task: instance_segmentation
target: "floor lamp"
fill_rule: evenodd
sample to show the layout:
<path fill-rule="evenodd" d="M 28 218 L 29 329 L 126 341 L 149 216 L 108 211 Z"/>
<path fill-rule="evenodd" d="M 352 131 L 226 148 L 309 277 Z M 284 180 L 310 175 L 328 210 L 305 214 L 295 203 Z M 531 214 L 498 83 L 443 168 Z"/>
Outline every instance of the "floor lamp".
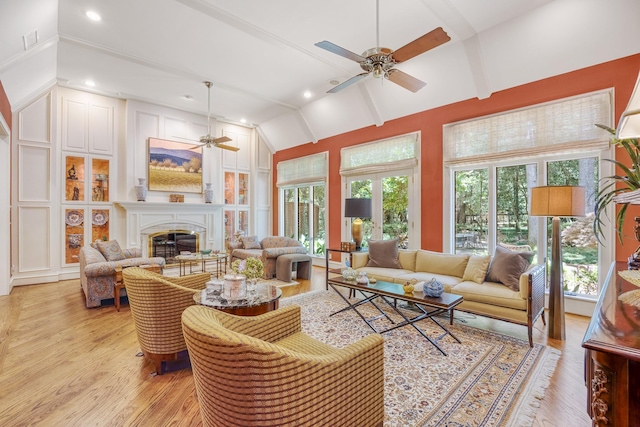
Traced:
<path fill-rule="evenodd" d="M 356 246 L 356 251 L 361 250 L 362 241 L 364 236 L 363 229 L 363 223 L 362 218 L 371 218 L 372 210 L 372 203 L 370 198 L 347 198 L 345 201 L 345 217 L 355 218 L 352 222 L 352 237 Z"/>
<path fill-rule="evenodd" d="M 576 217 L 585 215 L 585 188 L 574 186 L 542 186 L 532 188 L 531 199 L 531 216 L 539 216 L 552 217 L 552 244 L 549 298 L 549 310 L 548 337 L 556 339 L 565 340 L 564 303 L 564 294 L 562 272 L 562 249 L 560 227 L 560 217 Z"/>

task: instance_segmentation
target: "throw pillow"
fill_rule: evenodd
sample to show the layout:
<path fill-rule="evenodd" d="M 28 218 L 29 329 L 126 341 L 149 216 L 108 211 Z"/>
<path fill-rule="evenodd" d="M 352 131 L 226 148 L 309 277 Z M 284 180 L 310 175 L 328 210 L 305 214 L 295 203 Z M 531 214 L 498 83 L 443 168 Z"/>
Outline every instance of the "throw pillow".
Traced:
<path fill-rule="evenodd" d="M 107 261 L 117 261 L 126 259 L 125 255 L 117 241 L 113 240 L 108 242 L 100 241 L 96 242 L 98 249 Z"/>
<path fill-rule="evenodd" d="M 490 263 L 491 259 L 491 255 L 471 255 L 469 259 L 463 275 L 463 281 L 472 281 L 481 285 L 485 280 Z"/>
<path fill-rule="evenodd" d="M 490 265 L 486 280 L 488 281 L 501 283 L 515 291 L 519 291 L 520 286 L 519 284 L 521 274 L 525 272 L 529 267 L 533 256 L 533 252 L 513 252 L 500 246 L 496 246 L 495 255 Z"/>
<path fill-rule="evenodd" d="M 261 246 L 259 241 L 256 235 L 252 236 L 242 237 L 241 239 L 244 249 L 261 249 Z"/>
<path fill-rule="evenodd" d="M 391 240 L 369 240 L 369 260 L 366 266 L 369 267 L 376 267 L 400 269 L 402 268 L 398 258 L 398 239 Z"/>

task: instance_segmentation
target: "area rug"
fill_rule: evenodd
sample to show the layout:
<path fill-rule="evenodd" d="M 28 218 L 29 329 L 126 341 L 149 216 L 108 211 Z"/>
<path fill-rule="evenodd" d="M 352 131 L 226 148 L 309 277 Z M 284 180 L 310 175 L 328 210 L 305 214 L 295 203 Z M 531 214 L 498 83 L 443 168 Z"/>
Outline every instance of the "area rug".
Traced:
<path fill-rule="evenodd" d="M 445 357 L 410 325 L 383 334 L 385 345 L 385 427 L 462 426 L 531 426 L 560 354 L 557 350 L 536 343 L 532 349 L 527 341 L 455 323 L 448 328 L 462 341 L 458 342 L 447 336 L 438 343 L 449 354 Z M 373 332 L 352 309 L 329 318 L 329 314 L 347 306 L 333 291 L 321 290 L 281 300 L 280 306 L 301 305 L 303 331 L 326 343 L 342 348 Z M 431 337 L 440 335 L 442 331 L 430 319 L 419 321 L 419 326 Z M 358 308 L 369 319 L 380 313 L 368 304 Z M 388 319 L 377 319 L 381 328 L 388 325 Z M 395 320 L 402 320 L 387 307 L 388 314 Z M 441 322 L 448 322 L 448 318 L 443 318 Z"/>

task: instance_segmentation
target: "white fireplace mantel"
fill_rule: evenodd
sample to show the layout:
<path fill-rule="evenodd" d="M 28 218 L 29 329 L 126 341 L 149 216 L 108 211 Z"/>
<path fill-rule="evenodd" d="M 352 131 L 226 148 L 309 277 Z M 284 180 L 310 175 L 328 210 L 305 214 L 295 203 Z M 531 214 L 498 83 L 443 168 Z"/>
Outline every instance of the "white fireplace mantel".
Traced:
<path fill-rule="evenodd" d="M 223 204 L 189 203 L 149 202 L 118 201 L 113 205 L 124 210 L 125 215 L 127 247 L 141 247 L 144 256 L 148 256 L 148 237 L 151 232 L 163 229 L 169 230 L 182 229 L 191 230 L 200 234 L 201 248 L 208 248 L 220 250 L 224 250 L 223 217 Z"/>

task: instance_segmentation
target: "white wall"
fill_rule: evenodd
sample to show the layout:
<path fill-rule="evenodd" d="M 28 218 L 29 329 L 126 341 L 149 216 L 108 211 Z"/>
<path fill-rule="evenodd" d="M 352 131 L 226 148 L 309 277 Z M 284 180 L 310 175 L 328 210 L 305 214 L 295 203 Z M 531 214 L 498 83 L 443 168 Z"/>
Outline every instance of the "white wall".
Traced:
<path fill-rule="evenodd" d="M 3 170 L 12 170 L 12 251 L 14 266 L 13 285 L 54 282 L 79 277 L 78 263 L 65 260 L 65 247 L 68 243 L 65 231 L 65 212 L 71 208 L 85 213 L 84 244 L 91 240 L 92 209 L 109 209 L 110 239 L 127 242 L 124 210 L 113 205 L 115 201 L 136 201 L 134 186 L 138 184 L 137 178 L 147 178 L 148 153 L 147 138 L 154 137 L 176 140 L 182 137 L 196 140 L 207 132 L 207 120 L 204 116 L 137 101 L 126 101 L 53 85 L 13 114 L 12 158 L 9 160 L 9 144 L 3 143 L 0 129 L 0 160 L 8 164 Z M 237 167 L 250 170 L 257 167 L 259 172 L 251 174 L 252 179 L 263 181 L 252 183 L 253 188 L 260 189 L 259 207 L 252 206 L 252 226 L 267 235 L 270 231 L 270 176 L 271 155 L 264 145 L 257 142 L 254 129 L 226 124 L 213 123 L 212 135 L 220 136 L 224 132 L 233 133 L 241 149 L 235 160 Z M 90 179 L 86 186 L 83 201 L 65 200 L 66 169 L 65 156 L 83 157 L 90 175 L 91 158 L 110 160 L 109 183 L 109 201 L 92 201 Z M 223 204 L 223 150 L 212 148 L 203 150 L 203 183 L 211 182 L 214 189 L 214 204 Z M 221 230 L 208 236 L 207 247 L 223 249 L 223 216 L 216 213 L 214 230 Z M 149 191 L 147 201 L 168 203 L 168 192 Z M 204 204 L 202 193 L 184 193 L 185 203 Z M 8 211 L 0 214 L 0 225 L 9 224 Z M 9 283 L 3 280 L 6 268 L 0 264 L 0 282 Z M 8 260 L 10 256 L 3 256 L 0 246 L 0 260 Z M 0 185 L 6 178 L 8 188 L 9 177 L 0 177 Z M 0 286 L 0 294 L 8 290 Z"/>
<path fill-rule="evenodd" d="M 10 234 L 10 169 L 11 164 L 10 149 L 10 132 L 8 124 L 0 114 L 0 236 L 4 236 L 0 241 L 0 295 L 8 295 L 11 290 L 10 242 L 8 237 Z"/>

